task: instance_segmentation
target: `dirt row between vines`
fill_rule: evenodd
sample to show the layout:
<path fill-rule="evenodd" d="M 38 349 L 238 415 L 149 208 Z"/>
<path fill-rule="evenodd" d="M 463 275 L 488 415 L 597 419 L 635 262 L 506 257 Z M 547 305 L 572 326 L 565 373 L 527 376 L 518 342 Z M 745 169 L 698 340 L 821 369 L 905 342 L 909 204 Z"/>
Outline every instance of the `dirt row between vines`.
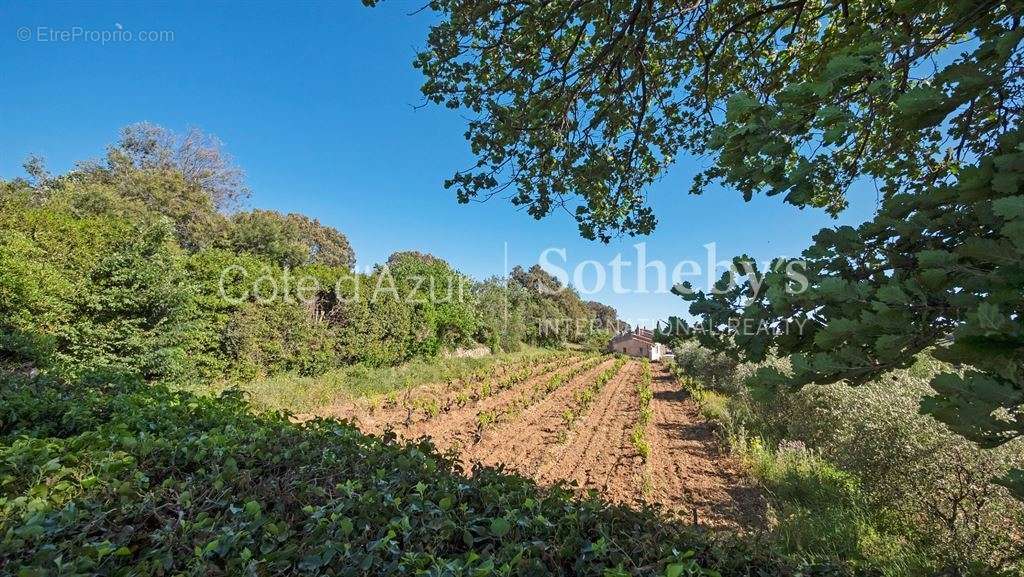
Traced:
<path fill-rule="evenodd" d="M 762 527 L 765 522 L 767 505 L 763 494 L 742 472 L 738 463 L 728 453 L 716 436 L 714 427 L 702 418 L 698 407 L 664 366 L 655 365 L 653 375 L 651 408 L 654 416 L 647 430 L 651 451 L 648 466 L 650 499 L 654 502 L 670 503 L 680 515 L 687 516 L 704 525 L 719 526 Z"/>
<path fill-rule="evenodd" d="M 613 380 L 606 384 L 590 410 L 574 427 L 564 445 L 557 446 L 537 475 L 542 484 L 567 480 L 586 488 L 595 488 L 609 500 L 622 503 L 631 503 L 642 497 L 643 459 L 631 440 L 631 434 L 639 413 L 639 400 L 634 388 L 641 369 L 640 363 L 628 362 Z"/>
<path fill-rule="evenodd" d="M 664 368 L 654 363 L 652 418 L 645 431 L 651 450 L 646 463 L 633 443 L 632 435 L 640 410 L 637 388 L 643 365 L 637 360 L 627 360 L 584 409 L 580 404 L 580 392 L 592 386 L 600 374 L 615 364 L 614 358 L 594 359 L 575 357 L 539 363 L 529 378 L 512 386 L 432 415 L 415 416 L 404 406 L 368 410 L 366 404 L 352 403 L 329 407 L 317 414 L 350 418 L 364 431 L 377 434 L 391 428 L 402 439 L 430 438 L 440 451 L 456 451 L 468 472 L 475 465 L 496 466 L 535 479 L 540 485 L 569 484 L 583 491 L 593 490 L 611 502 L 630 505 L 649 503 L 662 507 L 667 514 L 706 526 L 755 527 L 764 524 L 765 500 L 720 446 L 712 427 L 701 419 L 698 409 Z M 546 387 L 554 376 L 575 374 L 551 391 Z M 457 391 L 427 389 L 427 393 L 450 399 Z M 480 414 L 501 415 L 495 422 L 481 420 Z M 577 416 L 568 429 L 564 414 L 568 411 Z"/>
<path fill-rule="evenodd" d="M 480 443 L 468 448 L 461 454 L 466 464 L 479 463 L 490 466 L 502 465 L 507 469 L 534 478 L 539 468 L 548 462 L 552 450 L 558 443 L 561 432 L 565 430 L 563 412 L 577 407 L 576 394 L 594 381 L 599 373 L 612 366 L 614 361 L 609 359 L 574 379 L 522 413 L 519 418 L 485 434 Z"/>

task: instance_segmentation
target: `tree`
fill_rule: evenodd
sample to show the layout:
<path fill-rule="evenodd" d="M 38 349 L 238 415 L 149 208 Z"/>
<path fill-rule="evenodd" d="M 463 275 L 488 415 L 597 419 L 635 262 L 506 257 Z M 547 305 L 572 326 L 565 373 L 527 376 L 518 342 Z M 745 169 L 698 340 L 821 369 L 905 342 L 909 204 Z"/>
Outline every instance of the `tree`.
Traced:
<path fill-rule="evenodd" d="M 314 264 L 351 270 L 355 265 L 355 254 L 346 236 L 334 227 L 321 224 L 318 219 L 311 218 L 299 213 L 291 213 L 286 216 L 298 230 L 298 237 L 308 248 L 307 264 Z"/>
<path fill-rule="evenodd" d="M 782 194 L 792 205 L 822 207 L 834 213 L 845 207 L 845 192 L 855 179 L 864 175 L 883 179 L 888 193 L 913 180 L 945 172 L 970 155 L 982 155 L 1013 122 L 1019 107 L 1020 78 L 1017 72 L 1020 5 L 1014 2 L 863 2 L 798 0 L 787 2 L 672 2 L 559 0 L 550 2 L 442 0 L 430 3 L 440 17 L 414 63 L 427 77 L 422 89 L 427 100 L 473 113 L 466 134 L 478 162 L 446 181 L 463 202 L 513 189 L 512 201 L 539 219 L 558 207 L 573 211 L 584 237 L 608 240 L 613 233 L 648 233 L 657 222 L 644 197 L 644 188 L 665 171 L 682 152 L 711 156 L 715 163 L 694 181 L 694 193 L 715 179 L 737 188 L 748 198 L 755 193 Z M 946 132 L 955 141 L 950 156 L 940 151 L 939 121 L 949 116 Z M 961 55 L 969 39 L 979 47 Z"/>
<path fill-rule="evenodd" d="M 30 157 L 25 167 L 32 180 L 37 204 L 44 204 L 51 201 L 66 203 L 80 216 L 105 215 L 155 223 L 165 216 L 172 221 L 176 237 L 185 249 L 196 251 L 223 243 L 228 223 L 223 213 L 235 207 L 250 194 L 243 181 L 244 174 L 222 150 L 219 141 L 194 129 L 182 138 L 157 125 L 144 123 L 131 125 L 123 129 L 118 143 L 108 148 L 105 162 L 80 162 L 72 172 L 58 177 L 51 177 L 38 157 Z"/>
<path fill-rule="evenodd" d="M 392 278 L 401 300 L 411 308 L 413 328 L 410 347 L 413 354 L 435 355 L 442 349 L 449 349 L 462 345 L 470 345 L 477 330 L 477 318 L 475 314 L 471 279 L 454 270 L 446 261 L 434 256 L 414 251 L 393 253 L 379 272 Z"/>
<path fill-rule="evenodd" d="M 527 269 L 517 266 L 510 272 L 509 283 L 519 293 L 525 296 L 524 310 L 526 324 L 530 329 L 530 341 L 537 344 L 548 345 L 556 345 L 568 342 L 581 343 L 596 327 L 595 315 L 579 297 L 575 290 L 562 284 L 558 279 L 536 264 Z"/>
<path fill-rule="evenodd" d="M 715 181 L 739 190 L 747 200 L 755 194 L 779 195 L 796 207 L 817 207 L 837 215 L 846 205 L 846 193 L 857 180 L 874 179 L 884 202 L 875 219 L 860 228 L 823 229 L 806 253 L 807 290 L 792 291 L 790 274 L 746 268 L 744 284 L 727 277 L 709 295 L 680 290 L 704 325 L 704 341 L 756 360 L 771 350 L 794 357 L 795 385 L 844 379 L 856 384 L 907 362 L 919 351 L 937 346 L 936 355 L 971 367 L 964 376 L 944 375 L 933 382 L 937 395 L 922 408 L 986 446 L 1024 435 L 1022 416 L 1024 212 L 1024 159 L 1019 116 L 1024 109 L 1023 4 L 1016 1 L 861 1 L 689 2 L 555 0 L 551 2 L 439 0 L 430 4 L 440 15 L 415 63 L 427 77 L 422 91 L 428 100 L 472 113 L 466 135 L 478 162 L 446 181 L 463 202 L 513 189 L 512 200 L 538 219 L 563 206 L 575 214 L 582 236 L 607 241 L 616 233 L 649 233 L 657 223 L 643 192 L 683 152 L 711 159 L 690 190 L 698 194 Z M 769 332 L 734 330 L 736 320 L 751 321 Z M 1009 481 L 1024 495 L 1024 479 L 1019 472 Z"/>
<path fill-rule="evenodd" d="M 620 324 L 618 318 L 616 309 L 608 305 L 594 301 L 588 301 L 584 303 L 588 309 L 593 313 L 597 327 L 605 331 L 609 331 L 613 333 L 619 332 Z"/>
<path fill-rule="evenodd" d="M 105 216 L 77 217 L 62 202 L 43 207 L 37 205 L 43 194 L 22 182 L 0 182 L 0 326 L 0 361 L 49 371 L 66 378 L 97 371 L 113 371 L 155 378 L 177 379 L 186 373 L 185 356 L 189 292 L 182 273 L 180 251 L 172 236 L 169 221 L 148 224 Z"/>
<path fill-rule="evenodd" d="M 107 165 L 116 172 L 149 171 L 178 173 L 191 188 L 203 193 L 218 210 L 227 210 L 235 207 L 251 194 L 244 183 L 244 174 L 222 150 L 222 144 L 218 139 L 195 128 L 190 129 L 184 136 L 179 136 L 172 131 L 154 124 L 145 122 L 130 125 L 122 129 L 119 142 L 108 150 Z"/>
<path fill-rule="evenodd" d="M 493 352 L 512 352 L 518 350 L 522 343 L 526 342 L 529 331 L 525 310 L 527 295 L 522 287 L 512 283 L 507 278 L 493 277 L 477 284 L 474 290 L 476 312 L 478 320 L 476 341 L 488 344 Z"/>
<path fill-rule="evenodd" d="M 355 263 L 355 256 L 346 236 L 335 228 L 323 225 L 317 220 L 295 213 L 283 214 L 277 211 L 256 209 L 251 211 L 239 212 L 232 216 L 228 242 L 233 250 L 264 257 L 282 267 L 295 267 L 305 264 L 316 264 L 351 269 Z"/>

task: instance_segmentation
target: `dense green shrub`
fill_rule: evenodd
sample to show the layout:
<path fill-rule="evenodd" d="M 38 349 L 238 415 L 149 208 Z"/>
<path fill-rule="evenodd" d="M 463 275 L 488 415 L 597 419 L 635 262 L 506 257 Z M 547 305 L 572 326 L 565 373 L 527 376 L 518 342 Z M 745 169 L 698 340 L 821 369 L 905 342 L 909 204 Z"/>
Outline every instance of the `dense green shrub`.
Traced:
<path fill-rule="evenodd" d="M 232 316 L 226 327 L 224 338 L 227 352 L 234 362 L 238 377 L 247 378 L 281 372 L 295 372 L 301 375 L 319 374 L 336 365 L 336 341 L 333 331 L 324 323 L 311 322 L 307 308 L 302 303 L 277 303 L 266 305 L 255 303 L 244 303 Z"/>
<path fill-rule="evenodd" d="M 526 341 L 529 328 L 524 309 L 527 296 L 525 289 L 496 276 L 479 283 L 474 290 L 477 306 L 476 310 L 478 318 L 476 339 L 480 342 L 488 345 L 493 352 L 515 352 Z"/>
<path fill-rule="evenodd" d="M 392 286 L 384 282 L 392 283 L 411 307 L 412 339 L 409 344 L 411 353 L 432 356 L 438 354 L 441 350 L 471 344 L 477 329 L 477 319 L 474 310 L 474 294 L 471 280 L 451 268 L 449 264 L 438 258 L 413 252 L 392 254 L 385 266 L 376 272 L 381 282 L 375 284 L 373 295 Z"/>
<path fill-rule="evenodd" d="M 181 252 L 173 237 L 172 225 L 167 221 L 132 222 L 112 217 L 77 217 L 61 206 L 34 207 L 30 189 L 6 184 L 0 192 L 0 218 L 5 230 L 0 236 L 0 308 L 0 341 L 8 357 L 69 377 L 101 368 L 132 371 L 149 378 L 176 378 L 186 371 L 183 361 L 189 295 L 181 269 Z"/>
<path fill-rule="evenodd" d="M 1013 576 L 1024 572 L 1024 507 L 992 479 L 1024 463 L 1024 453 L 1018 443 L 993 451 L 982 450 L 931 417 L 919 414 L 920 399 L 932 392 L 929 382 L 936 373 L 952 369 L 924 354 L 915 365 L 853 389 L 843 384 L 813 385 L 791 392 L 761 384 L 758 371 L 769 362 L 776 372 L 787 373 L 787 361 L 771 358 L 761 364 L 739 363 L 730 377 L 712 370 L 712 378 L 704 379 L 699 372 L 684 372 L 681 367 L 722 367 L 723 354 L 688 343 L 676 347 L 678 368 L 706 417 L 720 424 L 735 451 L 770 492 L 779 522 L 774 532 L 786 549 L 861 560 L 892 575 L 927 575 L 944 571 L 956 575 L 989 575 L 1000 569 Z"/>
<path fill-rule="evenodd" d="M 63 332 L 58 332 L 60 343 L 55 361 L 59 374 L 70 375 L 100 369 L 131 372 L 147 378 L 175 379 L 185 374 L 185 323 L 189 297 L 182 274 L 179 249 L 172 239 L 169 227 L 156 226 L 139 230 L 129 229 L 112 243 L 89 271 L 85 283 L 74 301 L 69 324 Z"/>
<path fill-rule="evenodd" d="M 361 362 L 374 366 L 379 366 L 395 364 L 410 357 L 410 346 L 413 342 L 421 341 L 424 335 L 413 334 L 413 311 L 396 293 L 381 292 L 373 302 L 364 297 L 343 300 L 330 314 L 331 322 L 336 324 L 339 336 L 339 356 L 344 362 L 353 363 Z M 366 278 L 365 284 L 373 286 L 381 279 L 376 276 Z"/>
<path fill-rule="evenodd" d="M 496 351 L 516 351 L 524 342 L 550 344 L 604 339 L 606 335 L 588 328 L 595 315 L 614 316 L 609 307 L 587 308 L 568 286 L 551 295 L 540 292 L 536 281 L 552 278 L 538 268 L 478 285 L 439 258 L 416 252 L 399 252 L 370 274 L 353 273 L 354 254 L 344 234 L 307 216 L 262 210 L 225 213 L 247 195 L 241 176 L 213 140 L 195 131 L 180 137 L 159 127 L 143 124 L 127 127 L 102 161 L 82 163 L 65 175 L 51 176 L 36 158 L 25 165 L 30 178 L 0 181 L 0 365 L 29 371 L 38 369 L 69 378 L 100 369 L 133 372 L 143 377 L 202 383 L 212 379 L 237 380 L 283 372 L 311 375 L 353 362 L 382 367 L 482 342 Z M 560 329 L 542 335 L 542 323 L 551 317 Z"/>

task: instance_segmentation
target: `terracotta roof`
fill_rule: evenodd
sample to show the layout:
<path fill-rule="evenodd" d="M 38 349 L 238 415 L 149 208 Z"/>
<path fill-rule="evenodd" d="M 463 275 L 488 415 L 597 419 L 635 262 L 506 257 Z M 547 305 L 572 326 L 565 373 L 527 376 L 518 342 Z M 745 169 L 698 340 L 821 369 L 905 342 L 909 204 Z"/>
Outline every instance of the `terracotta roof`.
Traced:
<path fill-rule="evenodd" d="M 654 344 L 651 338 L 645 335 L 632 332 L 616 336 L 612 340 L 612 342 L 620 342 L 630 340 L 634 340 L 642 342 L 648 344 Z"/>

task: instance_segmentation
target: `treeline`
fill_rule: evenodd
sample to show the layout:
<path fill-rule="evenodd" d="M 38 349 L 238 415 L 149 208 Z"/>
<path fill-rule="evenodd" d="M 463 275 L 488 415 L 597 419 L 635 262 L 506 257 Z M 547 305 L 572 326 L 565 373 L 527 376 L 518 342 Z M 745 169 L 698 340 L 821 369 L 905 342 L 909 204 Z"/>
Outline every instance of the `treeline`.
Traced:
<path fill-rule="evenodd" d="M 102 161 L 81 163 L 64 175 L 52 176 L 37 158 L 26 162 L 27 177 L 0 182 L 0 359 L 5 365 L 72 378 L 102 370 L 133 373 L 147 379 L 244 378 L 284 371 L 315 374 L 346 363 L 384 365 L 482 343 L 497 351 L 513 351 L 523 345 L 603 344 L 609 329 L 620 326 L 613 308 L 585 301 L 538 267 L 515 269 L 509 277 L 475 281 L 434 256 L 402 251 L 367 273 L 354 272 L 355 255 L 344 233 L 303 215 L 264 210 L 236 210 L 248 195 L 241 172 L 222 151 L 218 142 L 194 130 L 181 138 L 160 127 L 142 124 L 127 127 Z"/>

